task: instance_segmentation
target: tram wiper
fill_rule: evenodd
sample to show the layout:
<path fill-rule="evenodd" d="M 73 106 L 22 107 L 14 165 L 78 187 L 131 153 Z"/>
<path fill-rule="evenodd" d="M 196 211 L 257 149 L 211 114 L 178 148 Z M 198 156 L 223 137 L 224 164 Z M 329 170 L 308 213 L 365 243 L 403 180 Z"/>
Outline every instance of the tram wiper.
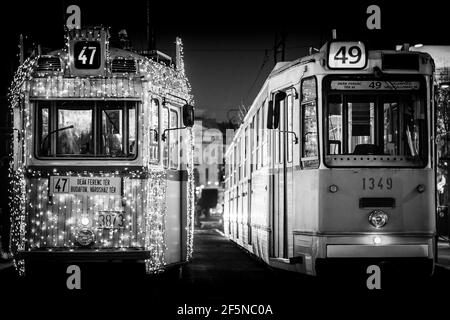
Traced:
<path fill-rule="evenodd" d="M 60 131 L 61 131 L 74 128 L 74 127 L 75 126 L 71 125 L 66 127 L 56 129 L 47 134 L 44 138 L 41 144 L 41 150 L 43 150 L 43 148 L 49 136 L 51 136 L 51 135 Z"/>

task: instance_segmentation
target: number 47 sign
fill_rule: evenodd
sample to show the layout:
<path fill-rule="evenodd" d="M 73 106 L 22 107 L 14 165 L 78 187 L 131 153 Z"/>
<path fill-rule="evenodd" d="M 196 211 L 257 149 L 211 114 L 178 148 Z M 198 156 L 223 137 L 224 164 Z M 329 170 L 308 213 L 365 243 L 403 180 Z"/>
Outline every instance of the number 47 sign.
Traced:
<path fill-rule="evenodd" d="M 100 46 L 99 42 L 95 41 L 80 41 L 75 43 L 74 48 L 74 53 L 75 67 L 78 69 L 98 69 L 100 66 Z"/>
<path fill-rule="evenodd" d="M 329 44 L 328 53 L 328 68 L 333 69 L 362 69 L 366 67 L 367 61 L 367 57 L 365 45 L 361 42 L 348 42 L 334 41 Z"/>

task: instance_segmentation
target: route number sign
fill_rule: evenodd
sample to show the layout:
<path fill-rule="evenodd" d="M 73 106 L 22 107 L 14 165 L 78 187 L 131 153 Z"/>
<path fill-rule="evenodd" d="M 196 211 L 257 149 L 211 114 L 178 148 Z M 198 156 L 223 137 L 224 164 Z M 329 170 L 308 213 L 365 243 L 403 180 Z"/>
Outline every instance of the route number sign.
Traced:
<path fill-rule="evenodd" d="M 75 43 L 74 48 L 74 56 L 75 68 L 80 69 L 99 69 L 101 62 L 101 54 L 100 43 L 95 41 L 81 41 Z"/>
<path fill-rule="evenodd" d="M 328 56 L 328 67 L 331 69 L 364 69 L 367 63 L 367 58 L 365 45 L 361 42 L 341 42 L 337 41 L 329 43 Z"/>

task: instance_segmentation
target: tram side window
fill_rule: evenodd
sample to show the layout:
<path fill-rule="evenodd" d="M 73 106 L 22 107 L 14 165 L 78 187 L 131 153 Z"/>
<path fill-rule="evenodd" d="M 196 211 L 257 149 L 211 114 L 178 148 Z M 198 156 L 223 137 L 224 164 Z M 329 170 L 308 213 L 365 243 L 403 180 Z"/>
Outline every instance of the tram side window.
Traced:
<path fill-rule="evenodd" d="M 169 128 L 169 111 L 168 107 L 164 106 L 162 109 L 162 127 L 161 132 L 164 132 L 164 130 Z M 163 157 L 163 166 L 167 168 L 169 164 L 168 162 L 169 158 L 168 141 L 165 141 L 164 145 L 163 143 L 162 159 Z"/>
<path fill-rule="evenodd" d="M 259 154 L 260 140 L 259 136 L 260 120 L 259 113 L 260 115 L 260 108 L 255 115 L 255 166 L 257 171 L 259 168 Z"/>
<path fill-rule="evenodd" d="M 237 146 L 236 144 L 238 143 L 235 143 L 233 155 L 233 183 L 236 184 L 237 180 Z"/>
<path fill-rule="evenodd" d="M 289 94 L 286 99 L 287 103 L 287 131 L 292 132 L 294 131 L 293 124 L 293 98 L 292 94 Z M 287 162 L 290 163 L 292 162 L 293 146 L 293 138 L 291 133 L 287 133 L 286 138 L 288 139 L 287 142 Z"/>
<path fill-rule="evenodd" d="M 149 141 L 150 163 L 158 163 L 159 159 L 159 139 L 156 139 L 156 135 L 158 131 L 159 125 L 158 120 L 159 122 L 159 100 L 152 98 L 150 108 L 150 124 Z"/>
<path fill-rule="evenodd" d="M 134 107 L 129 107 L 128 110 L 128 124 L 129 122 L 128 131 L 128 153 L 131 155 L 136 155 L 137 144 L 136 129 L 136 108 Z"/>
<path fill-rule="evenodd" d="M 170 168 L 173 169 L 177 169 L 179 160 L 178 158 L 179 154 L 178 152 L 179 142 L 178 144 L 179 131 L 177 130 L 173 130 L 169 132 L 169 139 L 168 143 L 169 147 L 169 152 Z M 178 122 L 178 113 L 174 110 L 170 110 L 170 126 L 171 128 L 175 128 L 179 127 Z"/>
<path fill-rule="evenodd" d="M 262 104 L 260 108 L 258 111 L 258 115 L 259 121 L 258 125 L 259 125 L 258 129 L 259 143 L 258 141 L 259 159 L 259 167 L 260 169 L 263 165 L 263 159 L 264 161 L 263 152 L 263 148 L 262 148 L 264 140 L 263 139 L 263 128 L 264 130 L 263 123 L 263 119 L 264 121 L 263 114 L 263 106 Z"/>
<path fill-rule="evenodd" d="M 285 160 L 284 158 L 285 154 L 285 148 L 284 131 L 286 130 L 285 121 L 285 110 L 286 100 L 284 100 L 280 102 L 280 120 L 279 127 L 277 131 L 278 135 L 278 161 L 281 165 Z"/>
<path fill-rule="evenodd" d="M 50 151 L 50 141 L 45 141 L 45 140 L 49 133 L 49 129 L 50 123 L 49 124 L 50 112 L 50 103 L 45 101 L 46 102 L 41 102 L 39 103 L 38 114 L 38 123 L 41 125 L 38 125 L 38 133 L 39 141 L 41 142 L 40 155 L 46 155 L 51 152 Z"/>
<path fill-rule="evenodd" d="M 317 168 L 319 163 L 318 160 L 318 144 L 317 109 L 317 105 L 316 100 L 317 96 L 316 89 L 316 79 L 313 77 L 302 80 L 302 99 L 301 103 L 302 129 L 302 163 L 304 168 Z"/>
<path fill-rule="evenodd" d="M 255 155 L 254 151 L 255 145 L 254 118 L 252 118 L 252 119 L 250 122 L 250 133 L 249 131 L 250 137 L 249 151 L 250 163 L 250 174 L 255 170 L 255 166 L 254 168 L 255 163 L 254 159 Z"/>
<path fill-rule="evenodd" d="M 268 159 L 267 148 L 268 142 L 267 121 L 267 102 L 265 101 L 262 106 L 263 109 L 262 114 L 262 119 L 261 123 L 262 127 L 262 162 L 261 166 L 263 167 L 268 164 Z"/>
<path fill-rule="evenodd" d="M 242 161 L 241 157 L 242 153 L 242 142 L 241 144 L 242 139 L 240 137 L 238 141 L 237 156 L 237 161 L 238 169 L 237 167 L 238 173 L 238 180 L 239 182 L 242 178 Z"/>
<path fill-rule="evenodd" d="M 245 129 L 245 133 L 244 152 L 244 178 L 247 178 L 248 176 L 248 171 L 247 169 L 249 160 L 248 157 L 249 138 L 249 129 L 247 126 Z"/>

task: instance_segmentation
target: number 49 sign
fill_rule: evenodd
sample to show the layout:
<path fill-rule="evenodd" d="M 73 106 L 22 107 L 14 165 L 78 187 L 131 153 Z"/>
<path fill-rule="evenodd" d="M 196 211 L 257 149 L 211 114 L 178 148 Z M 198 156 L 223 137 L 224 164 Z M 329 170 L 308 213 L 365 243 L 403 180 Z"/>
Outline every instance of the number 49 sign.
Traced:
<path fill-rule="evenodd" d="M 342 42 L 336 41 L 329 44 L 328 53 L 328 68 L 333 69 L 362 69 L 366 67 L 367 62 L 367 58 L 365 46 L 362 42 Z"/>

